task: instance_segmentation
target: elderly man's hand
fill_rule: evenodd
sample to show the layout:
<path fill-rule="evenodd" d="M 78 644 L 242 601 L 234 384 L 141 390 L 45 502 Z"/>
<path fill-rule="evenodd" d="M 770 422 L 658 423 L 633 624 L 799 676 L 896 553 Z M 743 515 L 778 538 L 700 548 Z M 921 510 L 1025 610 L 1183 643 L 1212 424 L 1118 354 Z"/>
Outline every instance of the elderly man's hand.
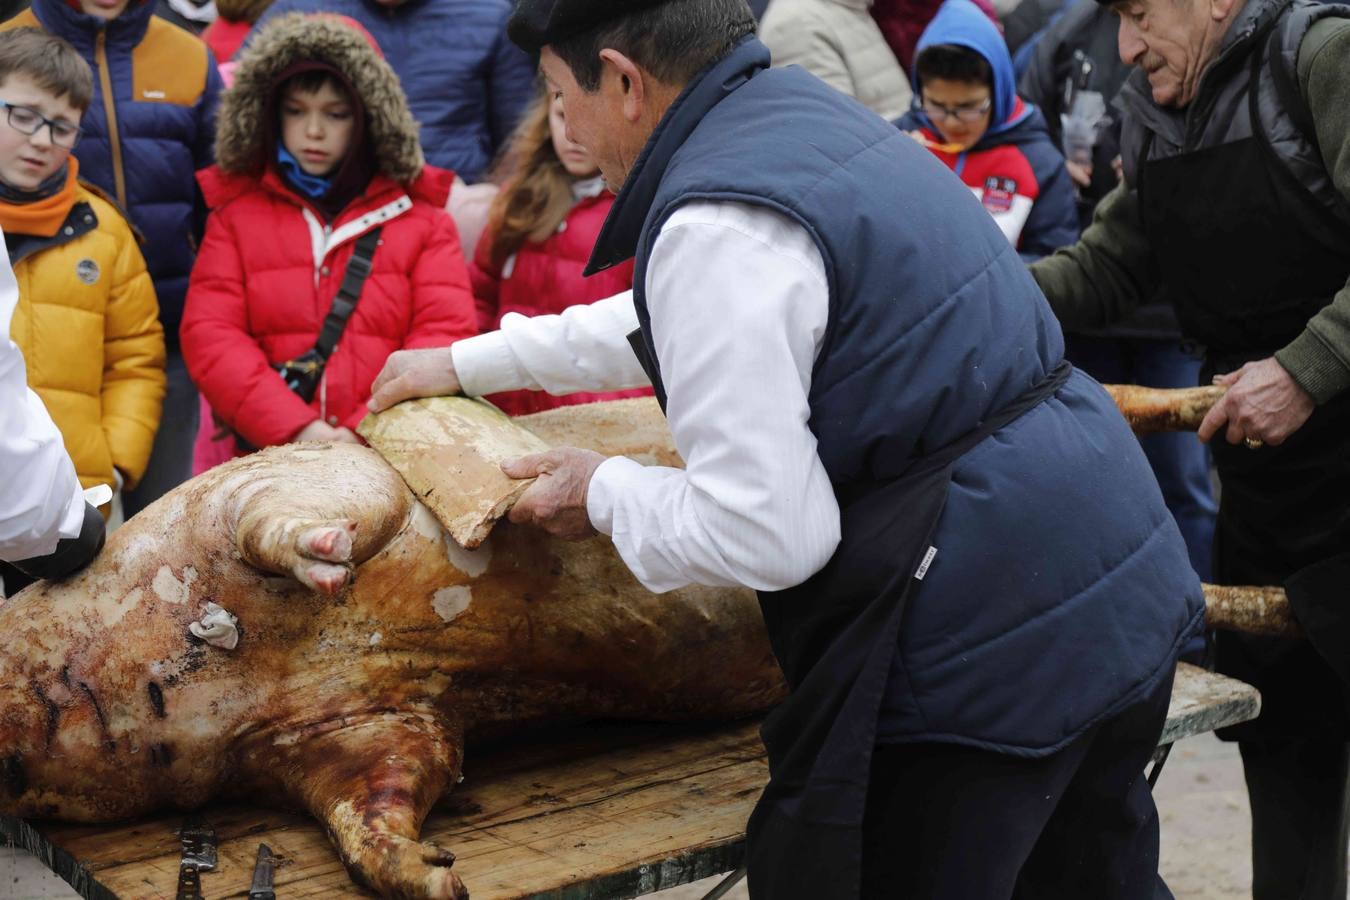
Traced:
<path fill-rule="evenodd" d="M 537 478 L 514 505 L 508 517 L 513 523 L 535 525 L 553 536 L 568 540 L 582 540 L 598 533 L 591 525 L 587 511 L 587 497 L 590 481 L 596 469 L 607 457 L 593 451 L 571 448 L 561 448 L 508 461 L 502 464 L 503 471 L 512 478 Z"/>
<path fill-rule="evenodd" d="M 379 412 L 405 399 L 459 394 L 461 390 L 450 347 L 429 349 L 397 351 L 390 356 L 372 385 L 372 396 L 367 405 L 372 412 Z"/>
<path fill-rule="evenodd" d="M 1084 165 L 1070 160 L 1066 160 L 1065 165 L 1072 181 L 1080 188 L 1086 189 L 1091 186 L 1092 170 L 1091 164 Z"/>
<path fill-rule="evenodd" d="M 1312 398 L 1273 357 L 1248 363 L 1236 372 L 1216 377 L 1214 383 L 1228 386 L 1229 390 L 1204 418 L 1198 431 L 1201 440 L 1208 442 L 1218 430 L 1226 425 L 1225 437 L 1229 443 L 1238 443 L 1279 445 L 1304 424 L 1312 413 L 1315 405 Z"/>

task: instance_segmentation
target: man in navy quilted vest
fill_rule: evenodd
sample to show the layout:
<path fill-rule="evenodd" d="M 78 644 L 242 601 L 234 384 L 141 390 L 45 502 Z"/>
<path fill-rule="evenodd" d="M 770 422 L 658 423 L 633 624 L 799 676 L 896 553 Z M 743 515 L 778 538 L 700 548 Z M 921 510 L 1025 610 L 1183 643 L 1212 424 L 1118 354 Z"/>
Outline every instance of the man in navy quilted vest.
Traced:
<path fill-rule="evenodd" d="M 595 272 L 635 257 L 634 291 L 550 317 L 505 317 L 499 330 L 446 348 L 395 354 L 376 382 L 373 409 L 413 396 L 539 387 L 555 393 L 653 384 L 687 468 L 678 471 L 566 448 L 507 464 L 509 475 L 537 478 L 511 516 L 566 538 L 608 534 L 636 578 L 658 593 L 691 583 L 754 587 L 792 695 L 763 726 L 773 776 L 749 824 L 749 884 L 753 898 L 1150 898 L 1167 895 L 1157 875 L 1158 817 L 1143 772 L 1163 725 L 1179 647 L 1202 625 L 1201 589 L 1139 445 L 1102 388 L 1064 362 L 1061 330 L 1018 255 L 973 196 L 937 159 L 882 119 L 798 68 L 773 69 L 744 0 L 520 0 L 508 28 L 561 98 L 571 137 L 594 154 L 616 199 L 589 264 Z"/>

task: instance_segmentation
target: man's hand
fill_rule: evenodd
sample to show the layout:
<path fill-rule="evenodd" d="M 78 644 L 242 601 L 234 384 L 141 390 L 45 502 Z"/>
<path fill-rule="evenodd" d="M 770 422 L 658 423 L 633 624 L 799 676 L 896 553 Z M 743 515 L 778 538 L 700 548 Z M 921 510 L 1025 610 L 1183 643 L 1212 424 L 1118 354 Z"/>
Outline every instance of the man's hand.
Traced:
<path fill-rule="evenodd" d="M 429 349 L 397 351 L 390 356 L 372 386 L 372 395 L 367 407 L 373 412 L 379 412 L 405 399 L 460 394 L 461 388 L 449 347 Z"/>
<path fill-rule="evenodd" d="M 1092 168 L 1090 164 L 1086 165 L 1067 160 L 1065 164 L 1072 181 L 1080 188 L 1085 189 L 1091 186 Z"/>
<path fill-rule="evenodd" d="M 597 452 L 573 448 L 562 448 L 505 462 L 501 466 L 507 476 L 519 479 L 537 477 L 537 481 L 527 489 L 511 510 L 509 518 L 513 523 L 535 525 L 553 536 L 568 540 L 582 540 L 597 533 L 590 523 L 587 508 L 587 497 L 590 481 L 596 469 L 607 458 Z"/>
<path fill-rule="evenodd" d="M 1304 424 L 1312 413 L 1315 405 L 1312 398 L 1273 357 L 1248 363 L 1235 372 L 1215 377 L 1214 382 L 1230 389 L 1205 417 L 1198 430 L 1199 439 L 1207 442 L 1226 424 L 1225 438 L 1233 445 L 1245 441 L 1250 446 L 1263 444 L 1279 445 Z"/>

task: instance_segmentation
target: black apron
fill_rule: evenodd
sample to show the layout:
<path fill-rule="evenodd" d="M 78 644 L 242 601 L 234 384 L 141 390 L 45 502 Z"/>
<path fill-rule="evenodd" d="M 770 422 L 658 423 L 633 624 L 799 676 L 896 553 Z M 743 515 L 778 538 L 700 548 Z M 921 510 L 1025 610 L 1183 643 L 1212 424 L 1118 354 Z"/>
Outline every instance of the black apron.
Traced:
<path fill-rule="evenodd" d="M 1141 216 L 1166 294 L 1174 303 L 1185 334 L 1208 347 L 1202 382 L 1254 360 L 1267 358 L 1292 341 L 1350 278 L 1350 229 L 1307 189 L 1273 152 L 1257 110 L 1256 91 L 1270 39 L 1268 31 L 1257 35 L 1251 55 L 1248 104 L 1253 137 L 1149 162 L 1146 142 L 1138 167 Z M 1215 580 L 1224 584 L 1291 585 L 1294 602 L 1343 605 L 1345 587 L 1326 594 L 1327 578 L 1291 579 L 1296 573 L 1350 550 L 1350 395 L 1317 407 L 1307 423 L 1281 446 L 1255 449 L 1227 443 L 1221 431 L 1210 444 L 1222 484 L 1215 548 Z M 1341 684 L 1307 642 L 1219 632 L 1217 669 L 1255 685 L 1263 695 L 1263 711 L 1257 720 L 1219 732 L 1226 738 L 1321 736 L 1340 740 L 1350 736 Z"/>
<path fill-rule="evenodd" d="M 861 833 L 879 713 L 898 642 L 906 602 L 932 562 L 931 540 L 946 500 L 953 465 L 965 452 L 1056 392 L 1068 379 L 1072 366 L 1062 361 L 1045 379 L 967 435 L 931 455 L 909 461 L 897 476 L 840 493 L 841 541 L 829 564 L 806 582 L 784 591 L 759 594 L 770 641 L 791 689 L 790 697 L 767 718 L 762 730 L 772 776 L 747 826 L 747 865 L 753 898 L 848 898 L 860 896 L 862 850 Z"/>

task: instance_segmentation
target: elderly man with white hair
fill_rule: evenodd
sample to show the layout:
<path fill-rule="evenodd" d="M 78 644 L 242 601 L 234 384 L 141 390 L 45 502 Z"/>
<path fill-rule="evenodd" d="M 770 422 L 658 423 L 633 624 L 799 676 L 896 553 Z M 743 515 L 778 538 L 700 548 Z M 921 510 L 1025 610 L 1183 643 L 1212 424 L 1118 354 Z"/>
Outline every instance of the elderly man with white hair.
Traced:
<path fill-rule="evenodd" d="M 1350 722 L 1344 702 L 1350 623 L 1342 609 L 1350 565 L 1350 211 L 1350 7 L 1303 0 L 1115 0 L 1120 58 L 1136 68 L 1122 92 L 1124 182 L 1102 202 L 1080 243 L 1034 265 L 1031 270 L 1067 329 L 1103 325 L 1159 290 L 1174 303 L 1184 334 L 1207 349 L 1203 376 L 1230 388 L 1200 428 L 1200 439 L 1210 441 L 1222 484 L 1214 563 L 1217 582 L 1285 585 L 1310 640 L 1280 640 L 1221 633 L 1216 644 L 1218 669 L 1257 685 L 1263 696 L 1262 716 L 1221 735 L 1239 741 L 1253 810 L 1254 898 L 1345 899 Z"/>

